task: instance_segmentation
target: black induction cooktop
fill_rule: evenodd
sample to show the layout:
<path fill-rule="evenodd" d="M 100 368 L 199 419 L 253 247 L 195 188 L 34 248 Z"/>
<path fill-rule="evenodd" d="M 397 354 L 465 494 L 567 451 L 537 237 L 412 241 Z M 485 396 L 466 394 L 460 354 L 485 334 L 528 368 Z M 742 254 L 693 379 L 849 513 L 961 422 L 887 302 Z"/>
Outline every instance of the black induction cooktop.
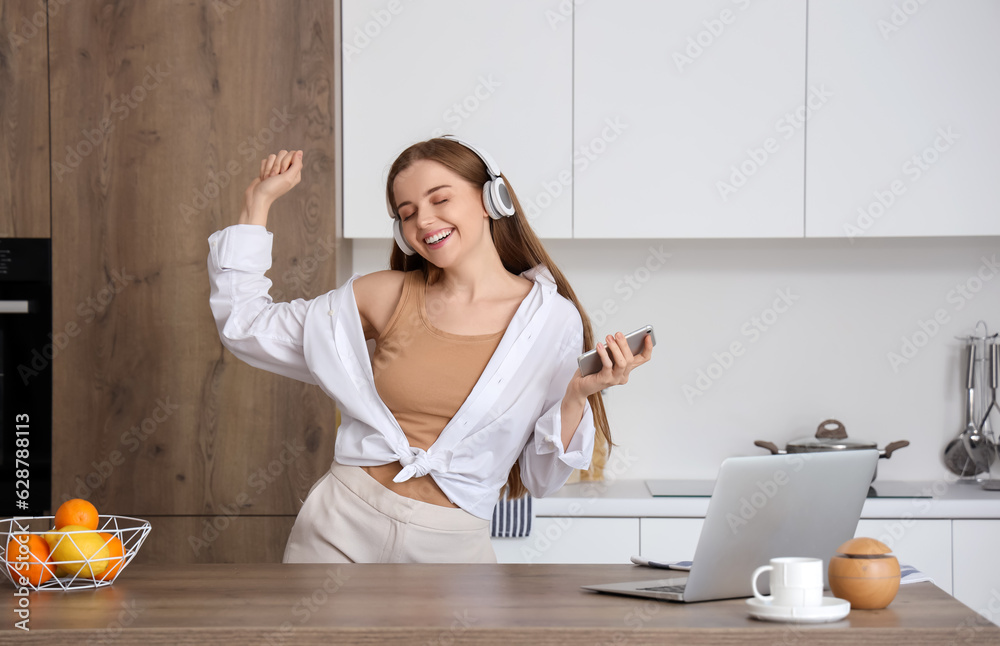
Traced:
<path fill-rule="evenodd" d="M 715 484 L 715 480 L 687 480 L 665 479 L 646 480 L 647 489 L 653 497 L 710 497 Z M 876 481 L 870 487 L 868 497 L 873 498 L 932 498 L 932 483 L 919 481 Z"/>

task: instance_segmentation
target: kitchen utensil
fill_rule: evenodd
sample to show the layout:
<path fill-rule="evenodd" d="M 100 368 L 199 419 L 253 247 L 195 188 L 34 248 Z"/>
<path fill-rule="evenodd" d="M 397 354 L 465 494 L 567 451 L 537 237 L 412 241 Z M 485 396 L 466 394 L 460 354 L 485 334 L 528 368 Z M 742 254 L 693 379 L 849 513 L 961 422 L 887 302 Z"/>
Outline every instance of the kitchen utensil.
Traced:
<path fill-rule="evenodd" d="M 768 450 L 773 454 L 803 453 L 836 450 L 851 450 L 874 449 L 879 451 L 879 457 L 887 459 L 897 450 L 909 446 L 909 441 L 903 440 L 890 443 L 883 450 L 878 450 L 877 443 L 870 441 L 848 438 L 844 425 L 836 419 L 823 420 L 818 427 L 814 437 L 801 438 L 788 443 L 785 449 L 779 449 L 774 443 L 766 441 L 755 441 L 755 445 Z M 877 474 L 877 467 L 872 477 L 873 482 Z"/>
<path fill-rule="evenodd" d="M 969 413 L 966 427 L 961 435 L 963 444 L 973 463 L 974 473 L 978 474 L 989 471 L 989 465 L 992 458 L 992 448 L 985 436 L 972 418 L 974 414 L 975 391 L 973 378 L 975 359 L 975 344 L 970 344 L 970 358 L 968 398 L 967 412 Z"/>
<path fill-rule="evenodd" d="M 989 366 L 990 392 L 990 400 L 985 409 L 980 427 L 985 435 L 990 448 L 989 454 L 990 468 L 988 475 L 992 472 L 992 464 L 997 456 L 997 443 L 993 431 L 991 420 L 992 411 L 997 408 L 996 394 L 996 390 L 1000 376 L 998 373 L 998 358 L 997 351 L 998 347 L 995 343 L 991 343 L 988 347 L 988 352 L 990 357 Z"/>
<path fill-rule="evenodd" d="M 1000 359 L 1000 344 L 992 344 L 988 346 L 990 357 L 990 378 L 991 398 L 986 408 L 979 428 L 986 428 L 989 426 L 989 419 L 990 415 L 994 409 L 1000 410 L 997 403 L 996 396 L 996 391 L 998 384 L 998 370 L 1000 370 L 1000 366 L 998 366 L 998 359 Z"/>
<path fill-rule="evenodd" d="M 947 468 L 956 475 L 963 477 L 970 477 L 975 475 L 975 466 L 964 445 L 960 437 L 952 439 L 946 446 L 944 462 Z"/>
<path fill-rule="evenodd" d="M 1000 378 L 1000 344 L 994 343 L 989 345 L 990 363 L 990 376 L 991 398 L 983 416 L 981 426 L 984 430 L 989 441 L 992 445 L 991 460 L 1000 463 L 1000 449 L 992 431 L 992 426 L 990 422 L 990 416 L 994 410 L 1000 411 L 996 398 L 996 391 Z M 992 478 L 992 466 L 986 478 L 980 481 L 981 488 L 988 490 L 1000 490 L 1000 480 Z"/>
<path fill-rule="evenodd" d="M 957 475 L 967 477 L 975 475 L 976 471 L 976 466 L 964 442 L 964 436 L 971 429 L 976 428 L 973 421 L 975 353 L 975 344 L 970 342 L 968 352 L 968 363 L 966 385 L 967 395 L 966 418 L 966 425 L 962 432 L 945 447 L 944 462 L 948 469 Z"/>

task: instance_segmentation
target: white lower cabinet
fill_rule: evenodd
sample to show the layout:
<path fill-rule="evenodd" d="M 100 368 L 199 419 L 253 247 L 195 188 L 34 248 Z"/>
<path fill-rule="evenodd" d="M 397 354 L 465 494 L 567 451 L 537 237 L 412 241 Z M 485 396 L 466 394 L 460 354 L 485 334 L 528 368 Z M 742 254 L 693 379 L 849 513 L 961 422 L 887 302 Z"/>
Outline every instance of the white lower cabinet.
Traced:
<path fill-rule="evenodd" d="M 937 586 L 948 593 L 952 593 L 952 551 L 951 520 L 945 519 L 917 520 L 913 519 L 863 519 L 859 521 L 855 536 L 873 538 L 886 544 L 897 558 L 901 565 L 910 565 L 932 578 Z"/>
<path fill-rule="evenodd" d="M 531 536 L 523 538 L 493 538 L 492 542 L 499 563 L 575 563 L 598 564 L 628 564 L 631 556 L 639 553 L 639 518 L 541 517 L 536 517 L 533 523 Z"/>
<path fill-rule="evenodd" d="M 977 612 L 986 619 L 1000 626 L 1000 520 L 953 520 L 954 571 L 954 597 Z"/>

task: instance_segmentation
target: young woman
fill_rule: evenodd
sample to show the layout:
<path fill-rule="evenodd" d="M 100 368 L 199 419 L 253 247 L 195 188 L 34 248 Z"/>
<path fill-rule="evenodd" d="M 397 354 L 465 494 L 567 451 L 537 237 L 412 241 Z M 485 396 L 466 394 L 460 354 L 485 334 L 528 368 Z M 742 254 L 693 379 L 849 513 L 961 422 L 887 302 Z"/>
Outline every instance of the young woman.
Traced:
<path fill-rule="evenodd" d="M 630 371 L 651 358 L 651 340 L 634 356 L 620 332 L 595 345 L 604 369 L 582 377 L 575 362 L 581 352 L 595 347 L 587 314 L 529 226 L 515 196 L 489 154 L 448 136 L 418 143 L 403 152 L 390 169 L 385 193 L 396 238 L 388 270 L 350 278 L 343 286 L 313 300 L 274 304 L 268 295 L 272 234 L 265 229 L 269 206 L 301 181 L 302 151 L 281 151 L 262 160 L 260 174 L 248 187 L 239 223 L 210 236 L 211 305 L 224 346 L 249 364 L 319 386 L 338 403 L 341 416 L 332 468 L 312 486 L 298 515 L 285 549 L 284 562 L 497 562 L 488 536 L 491 513 L 506 485 L 509 498 L 549 495 L 565 484 L 574 469 L 589 468 L 597 428 L 611 446 L 600 390 L 627 382 Z"/>

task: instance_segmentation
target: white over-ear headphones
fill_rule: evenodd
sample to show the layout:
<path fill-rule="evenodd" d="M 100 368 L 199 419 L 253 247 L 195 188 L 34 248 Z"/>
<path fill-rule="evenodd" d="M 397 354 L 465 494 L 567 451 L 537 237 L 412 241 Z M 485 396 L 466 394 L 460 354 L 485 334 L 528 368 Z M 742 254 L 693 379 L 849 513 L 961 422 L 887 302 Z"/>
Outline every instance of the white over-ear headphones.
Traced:
<path fill-rule="evenodd" d="M 499 219 L 514 215 L 515 211 L 512 198 L 498 166 L 492 157 L 486 152 L 449 134 L 440 138 L 453 141 L 460 144 L 474 152 L 484 163 L 490 178 L 483 186 L 483 206 L 492 219 Z M 387 205 L 388 211 L 393 220 L 393 234 L 396 242 L 405 255 L 412 255 L 416 252 L 409 244 L 404 237 L 401 230 L 401 220 L 397 215 L 387 196 Z"/>

